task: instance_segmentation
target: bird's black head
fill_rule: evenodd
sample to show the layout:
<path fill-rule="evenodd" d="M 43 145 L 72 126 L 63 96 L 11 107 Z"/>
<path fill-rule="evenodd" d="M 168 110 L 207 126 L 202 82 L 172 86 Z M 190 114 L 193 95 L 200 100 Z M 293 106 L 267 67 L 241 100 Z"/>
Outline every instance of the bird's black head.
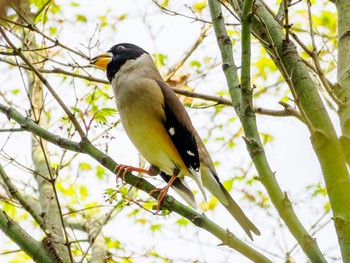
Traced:
<path fill-rule="evenodd" d="M 147 52 L 138 46 L 133 44 L 127 43 L 123 43 L 115 45 L 107 52 L 112 54 L 112 57 L 110 62 L 108 63 L 107 68 L 107 77 L 110 82 L 111 82 L 115 75 L 124 64 L 129 60 L 134 60 L 141 56 L 142 54 L 147 53 Z"/>

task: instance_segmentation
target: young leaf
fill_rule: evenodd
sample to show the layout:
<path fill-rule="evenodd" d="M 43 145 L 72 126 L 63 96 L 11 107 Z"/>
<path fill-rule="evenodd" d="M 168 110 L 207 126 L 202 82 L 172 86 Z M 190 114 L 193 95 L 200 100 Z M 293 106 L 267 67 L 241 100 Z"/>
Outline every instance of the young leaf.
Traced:
<path fill-rule="evenodd" d="M 110 117 L 115 115 L 117 111 L 115 110 L 117 109 L 109 108 L 105 108 L 101 109 L 95 114 L 94 119 L 96 121 L 103 124 L 107 124 L 107 117 Z"/>

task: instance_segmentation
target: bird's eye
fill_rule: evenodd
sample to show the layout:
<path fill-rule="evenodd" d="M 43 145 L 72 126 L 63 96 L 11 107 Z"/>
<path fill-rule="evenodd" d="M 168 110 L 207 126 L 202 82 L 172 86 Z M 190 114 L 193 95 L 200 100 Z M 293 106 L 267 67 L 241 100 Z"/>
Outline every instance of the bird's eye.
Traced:
<path fill-rule="evenodd" d="M 117 50 L 118 53 L 123 51 L 127 49 L 123 46 L 119 46 L 118 45 Z"/>

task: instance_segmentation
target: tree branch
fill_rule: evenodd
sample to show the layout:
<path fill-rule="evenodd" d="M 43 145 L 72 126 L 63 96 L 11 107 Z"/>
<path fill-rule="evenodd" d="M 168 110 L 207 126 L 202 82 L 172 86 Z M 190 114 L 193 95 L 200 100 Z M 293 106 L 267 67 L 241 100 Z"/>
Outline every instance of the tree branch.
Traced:
<path fill-rule="evenodd" d="M 171 78 L 184 64 L 187 60 L 198 47 L 203 41 L 205 38 L 207 34 L 207 33 L 211 27 L 210 26 L 206 26 L 204 27 L 203 27 L 199 37 L 198 38 L 188 51 L 186 51 L 182 59 L 179 61 L 173 66 L 171 68 L 167 74 L 164 79 L 167 83 Z"/>
<path fill-rule="evenodd" d="M 281 27 L 275 19 L 264 7 L 260 0 L 256 1 L 258 18 L 253 18 L 252 30 L 263 39 L 267 38 L 266 31 L 270 32 L 269 36 L 271 39 L 271 45 L 265 46 L 265 41 L 262 43 L 267 51 L 273 53 L 276 49 L 278 57 L 271 56 L 277 67 L 285 72 L 283 75 L 290 84 L 289 86 L 300 111 L 304 118 L 307 122 L 311 136 L 311 141 L 316 154 L 319 160 L 325 181 L 332 210 L 335 218 L 334 220 L 340 246 L 342 252 L 343 260 L 350 260 L 350 254 L 348 253 L 350 245 L 350 217 L 348 192 L 350 192 L 350 186 L 349 173 L 341 146 L 340 142 L 335 131 L 334 126 L 326 110 L 315 85 L 304 63 L 302 62 L 294 44 L 291 40 L 287 41 Z M 316 244 L 312 247 L 313 253 L 310 249 L 311 247 L 305 243 L 303 232 L 298 232 L 291 228 L 291 231 L 310 258 L 318 262 L 326 261 L 323 257 L 319 259 L 320 252 Z M 267 30 L 263 30 L 264 26 Z M 346 1 L 339 1 L 344 2 L 349 3 Z"/>
<path fill-rule="evenodd" d="M 56 257 L 54 253 L 45 247 L 45 245 L 38 242 L 34 239 L 18 224 L 12 219 L 0 208 L 0 229 L 13 241 L 29 256 L 36 262 L 43 263 L 51 262 L 56 263 L 62 263 L 60 259 Z"/>
<path fill-rule="evenodd" d="M 22 194 L 18 191 L 17 187 L 13 184 L 3 168 L 3 167 L 0 163 L 0 176 L 5 184 L 11 196 L 16 199 L 29 214 L 33 217 L 37 224 L 41 227 L 44 232 L 45 230 L 43 227 L 43 220 L 41 216 L 40 215 L 40 211 L 37 211 L 28 203 L 26 198 L 22 196 Z"/>
<path fill-rule="evenodd" d="M 264 150 L 259 135 L 255 119 L 254 113 L 248 109 L 248 115 L 245 108 L 240 106 L 244 104 L 249 107 L 250 99 L 244 97 L 251 96 L 248 89 L 240 91 L 236 68 L 233 61 L 232 46 L 226 31 L 225 24 L 220 5 L 216 0 L 209 0 L 209 6 L 214 28 L 219 48 L 222 55 L 223 70 L 230 93 L 236 112 L 240 119 L 245 133 L 244 139 L 253 162 L 259 175 L 259 178 L 265 187 L 272 202 L 283 220 L 286 224 L 297 241 L 307 255 L 316 262 L 326 262 L 314 239 L 309 235 L 297 217 L 287 196 L 282 192 L 276 179 L 275 174 L 271 169 L 265 155 Z M 244 1 L 244 4 L 249 4 L 249 1 Z M 247 12 L 247 6 L 242 8 L 246 8 L 245 12 Z M 249 61 L 244 62 L 248 64 Z"/>

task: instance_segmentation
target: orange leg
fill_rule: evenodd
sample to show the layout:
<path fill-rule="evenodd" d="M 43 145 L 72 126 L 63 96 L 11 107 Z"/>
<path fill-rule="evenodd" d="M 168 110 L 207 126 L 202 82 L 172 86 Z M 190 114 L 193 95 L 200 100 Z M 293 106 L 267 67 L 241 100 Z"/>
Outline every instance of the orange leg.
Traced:
<path fill-rule="evenodd" d="M 156 192 L 159 192 L 159 194 L 157 198 L 157 209 L 159 212 L 161 204 L 162 200 L 163 200 L 172 184 L 177 177 L 174 174 L 170 179 L 166 186 L 163 188 L 158 188 L 154 189 L 149 192 L 150 195 Z"/>
<path fill-rule="evenodd" d="M 116 180 L 118 180 L 122 174 L 122 178 L 125 183 L 125 177 L 126 173 L 135 171 L 136 172 L 142 173 L 150 175 L 152 175 L 150 171 L 148 170 L 135 167 L 126 165 L 119 164 L 115 167 L 114 172 L 117 172 L 116 176 Z"/>

